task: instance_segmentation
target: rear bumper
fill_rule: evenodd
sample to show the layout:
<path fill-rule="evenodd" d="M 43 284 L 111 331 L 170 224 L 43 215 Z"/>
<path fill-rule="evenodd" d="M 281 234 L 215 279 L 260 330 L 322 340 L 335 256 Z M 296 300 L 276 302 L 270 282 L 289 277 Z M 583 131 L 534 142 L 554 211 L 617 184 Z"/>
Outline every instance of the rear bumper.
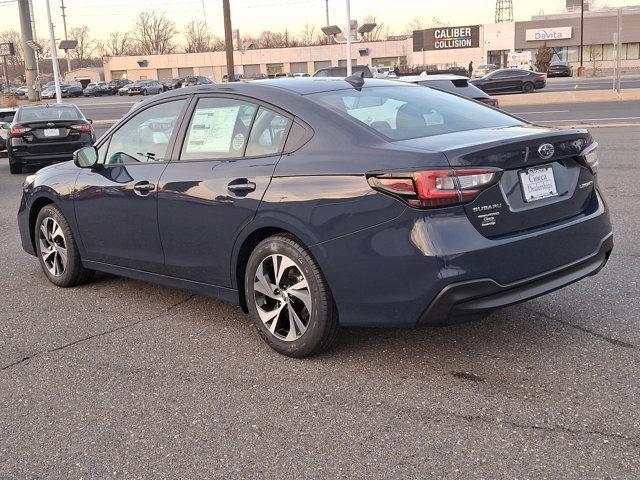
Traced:
<path fill-rule="evenodd" d="M 51 154 L 32 154 L 21 152 L 13 152 L 14 163 L 24 166 L 41 166 L 71 160 L 73 157 L 73 151 L 68 152 Z"/>
<path fill-rule="evenodd" d="M 602 242 L 597 252 L 585 258 L 551 271 L 509 284 L 503 285 L 489 278 L 474 280 L 451 284 L 443 288 L 419 319 L 418 325 L 443 325 L 466 321 L 493 310 L 529 300 L 561 288 L 588 276 L 597 274 L 606 264 L 613 248 L 613 236 L 611 232 Z"/>
<path fill-rule="evenodd" d="M 341 325 L 347 326 L 414 327 L 418 325 L 439 325 L 471 318 L 475 315 L 542 295 L 596 273 L 604 265 L 613 246 L 611 225 L 605 201 L 596 193 L 592 205 L 583 213 L 564 221 L 495 239 L 484 237 L 469 221 L 463 211 L 455 208 L 430 211 L 408 209 L 394 220 L 310 247 L 330 285 L 339 313 Z"/>

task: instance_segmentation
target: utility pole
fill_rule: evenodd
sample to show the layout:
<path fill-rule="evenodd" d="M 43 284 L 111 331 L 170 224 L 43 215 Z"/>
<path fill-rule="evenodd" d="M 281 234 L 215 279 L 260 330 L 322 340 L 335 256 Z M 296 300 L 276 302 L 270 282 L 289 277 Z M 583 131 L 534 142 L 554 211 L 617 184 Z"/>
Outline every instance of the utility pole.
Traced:
<path fill-rule="evenodd" d="M 28 97 L 29 101 L 35 101 L 39 100 L 39 94 L 34 88 L 36 77 L 37 66 L 35 52 L 26 42 L 33 41 L 33 35 L 31 21 L 31 17 L 29 5 L 29 0 L 18 0 L 19 14 L 20 18 L 22 43 L 25 63 L 25 78 L 28 90 Z"/>
<path fill-rule="evenodd" d="M 51 17 L 50 5 L 50 1 L 46 0 L 47 17 L 49 29 L 50 41 L 51 54 L 54 78 L 56 97 L 56 103 L 62 103 L 60 84 L 60 75 L 58 62 L 57 55 L 57 46 L 55 40 L 54 28 Z"/>
<path fill-rule="evenodd" d="M 231 19 L 229 0 L 223 0 L 223 13 L 225 37 L 225 45 L 227 68 L 227 78 L 229 82 L 235 81 L 233 50 L 233 41 Z"/>
<path fill-rule="evenodd" d="M 347 77 L 352 76 L 351 47 L 351 29 L 350 6 L 350 0 L 346 0 L 347 27 L 346 32 L 346 43 L 347 53 L 346 57 L 347 63 Z"/>
<path fill-rule="evenodd" d="M 326 16 L 326 24 L 327 28 L 330 24 L 329 21 L 329 0 L 325 0 L 326 6 L 325 4 Z"/>
<path fill-rule="evenodd" d="M 578 76 L 580 77 L 584 76 L 583 56 L 584 44 L 583 38 L 584 26 L 584 0 L 581 0 L 581 8 L 580 31 L 580 65 L 578 71 Z"/>
<path fill-rule="evenodd" d="M 64 36 L 65 40 L 68 40 L 67 34 L 66 15 L 65 10 L 66 8 L 64 4 L 64 0 L 61 0 L 61 6 L 63 23 L 64 31 Z M 67 73 L 71 70 L 71 66 L 69 54 L 69 50 L 65 48 L 65 54 L 67 62 Z"/>
<path fill-rule="evenodd" d="M 616 49 L 616 66 L 615 89 L 619 95 L 621 91 L 621 50 L 622 46 L 621 35 L 622 13 L 622 8 L 618 8 L 617 15 L 617 20 Z"/>

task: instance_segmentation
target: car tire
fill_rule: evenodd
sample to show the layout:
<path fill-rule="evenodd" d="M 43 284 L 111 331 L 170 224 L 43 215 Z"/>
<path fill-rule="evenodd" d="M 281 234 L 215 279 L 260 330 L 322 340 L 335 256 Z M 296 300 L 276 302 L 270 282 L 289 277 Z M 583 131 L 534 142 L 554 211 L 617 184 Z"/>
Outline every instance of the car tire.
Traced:
<path fill-rule="evenodd" d="M 339 328 L 337 310 L 328 284 L 315 260 L 310 253 L 300 242 L 290 235 L 275 235 L 264 240 L 255 247 L 248 260 L 244 280 L 245 296 L 251 319 L 264 341 L 277 352 L 290 357 L 303 358 L 328 349 L 336 339 Z"/>
<path fill-rule="evenodd" d="M 527 82 L 523 84 L 522 89 L 523 93 L 530 93 L 534 92 L 535 88 L 534 84 L 530 82 Z"/>
<path fill-rule="evenodd" d="M 7 147 L 7 156 L 11 175 L 12 174 L 21 174 L 23 170 L 23 168 L 21 164 L 15 162 L 15 160 L 12 155 L 10 150 Z"/>
<path fill-rule="evenodd" d="M 22 166 L 19 164 L 13 163 L 10 161 L 9 160 L 10 173 L 13 174 L 21 174 L 23 170 Z"/>
<path fill-rule="evenodd" d="M 58 207 L 53 204 L 49 204 L 42 208 L 38 214 L 34 228 L 34 234 L 36 249 L 40 264 L 48 280 L 60 287 L 72 287 L 89 281 L 93 276 L 95 272 L 83 267 L 78 248 L 71 230 L 64 216 Z M 64 257 L 62 250 L 66 251 L 66 261 Z"/>

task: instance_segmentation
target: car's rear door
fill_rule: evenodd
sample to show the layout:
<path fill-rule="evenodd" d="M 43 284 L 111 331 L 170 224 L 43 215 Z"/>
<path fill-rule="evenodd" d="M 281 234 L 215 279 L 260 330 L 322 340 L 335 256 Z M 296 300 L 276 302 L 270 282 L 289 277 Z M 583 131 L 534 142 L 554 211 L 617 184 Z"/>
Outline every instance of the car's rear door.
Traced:
<path fill-rule="evenodd" d="M 280 156 L 292 119 L 278 109 L 244 97 L 203 95 L 198 99 L 175 147 L 179 160 L 170 162 L 162 176 L 159 188 L 158 219 L 162 244 L 164 248 L 167 273 L 172 276 L 215 285 L 231 286 L 230 262 L 233 247 L 238 234 L 254 217 Z"/>
<path fill-rule="evenodd" d="M 100 144 L 100 166 L 92 169 L 81 169 L 76 184 L 75 209 L 81 240 L 86 251 L 85 259 L 93 261 L 147 271 L 161 273 L 164 269 L 164 257 L 158 231 L 157 194 L 160 177 L 167 165 L 174 139 L 190 98 L 184 97 L 141 108 Z"/>

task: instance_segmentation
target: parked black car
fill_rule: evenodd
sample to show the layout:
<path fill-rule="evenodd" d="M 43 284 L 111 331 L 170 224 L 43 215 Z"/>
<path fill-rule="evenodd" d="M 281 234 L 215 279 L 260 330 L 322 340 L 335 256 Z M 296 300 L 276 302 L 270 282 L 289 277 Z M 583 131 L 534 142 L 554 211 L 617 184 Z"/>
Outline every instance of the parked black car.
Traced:
<path fill-rule="evenodd" d="M 24 166 L 37 167 L 71 159 L 73 152 L 85 146 L 90 145 L 96 140 L 90 120 L 86 119 L 77 106 L 70 104 L 47 104 L 43 105 L 25 105 L 18 108 L 10 128 L 7 146 L 11 174 L 21 173 Z"/>
<path fill-rule="evenodd" d="M 547 69 L 547 77 L 573 77 L 573 72 L 572 67 L 570 63 L 565 61 L 556 61 L 551 63 Z"/>
<path fill-rule="evenodd" d="M 62 97 L 78 97 L 83 96 L 83 89 L 81 83 L 76 81 L 73 81 L 68 84 L 62 85 L 61 90 Z"/>
<path fill-rule="evenodd" d="M 176 77 L 178 78 L 174 78 L 171 82 L 171 89 L 181 88 L 183 83 L 185 79 L 185 77 Z"/>
<path fill-rule="evenodd" d="M 97 96 L 112 95 L 112 93 L 105 81 L 99 83 L 89 83 L 84 90 L 82 95 L 89 97 L 93 96 Z"/>
<path fill-rule="evenodd" d="M 313 77 L 332 77 L 343 78 L 347 76 L 347 67 L 337 66 L 332 67 L 327 67 L 319 69 L 313 74 Z M 352 67 L 352 74 L 363 72 L 363 78 L 373 78 L 373 73 L 369 66 L 363 65 L 356 65 Z"/>
<path fill-rule="evenodd" d="M 125 79 L 119 79 L 117 80 L 113 80 L 109 82 L 108 86 L 110 91 L 112 95 L 118 94 L 119 93 L 119 89 L 128 84 L 133 83 L 129 80 Z"/>
<path fill-rule="evenodd" d="M 0 151 L 6 150 L 7 139 L 9 135 L 10 125 L 12 122 L 15 115 L 16 108 L 0 108 Z"/>
<path fill-rule="evenodd" d="M 544 88 L 546 84 L 546 77 L 544 73 L 519 69 L 509 68 L 494 71 L 481 78 L 470 80 L 470 83 L 488 93 L 495 93 L 518 92 L 531 93 L 538 89 Z"/>
<path fill-rule="evenodd" d="M 484 316 L 492 310 L 539 296 L 601 271 L 614 247 L 608 208 L 597 185 L 597 145 L 587 130 L 544 128 L 459 96 L 409 83 L 352 77 L 348 79 L 299 79 L 238 82 L 177 90 L 145 100 L 103 135 L 97 145 L 77 150 L 73 162 L 46 168 L 25 180 L 18 218 L 23 248 L 38 258 L 44 274 L 55 286 L 70 287 L 89 280 L 95 269 L 184 289 L 239 304 L 249 313 L 260 336 L 280 354 L 301 357 L 326 349 L 336 338 L 339 326 L 395 326 L 437 325 Z"/>
<path fill-rule="evenodd" d="M 469 78 L 465 76 L 440 74 L 431 75 L 423 74 L 415 76 L 409 76 L 399 77 L 400 81 L 416 84 L 429 87 L 463 96 L 497 108 L 499 107 L 499 103 L 497 99 L 492 98 L 486 93 L 475 86 L 469 83 Z"/>
<path fill-rule="evenodd" d="M 208 78 L 204 76 L 188 76 L 184 78 L 184 79 L 181 86 L 190 86 L 199 85 L 212 84 L 213 82 Z"/>

